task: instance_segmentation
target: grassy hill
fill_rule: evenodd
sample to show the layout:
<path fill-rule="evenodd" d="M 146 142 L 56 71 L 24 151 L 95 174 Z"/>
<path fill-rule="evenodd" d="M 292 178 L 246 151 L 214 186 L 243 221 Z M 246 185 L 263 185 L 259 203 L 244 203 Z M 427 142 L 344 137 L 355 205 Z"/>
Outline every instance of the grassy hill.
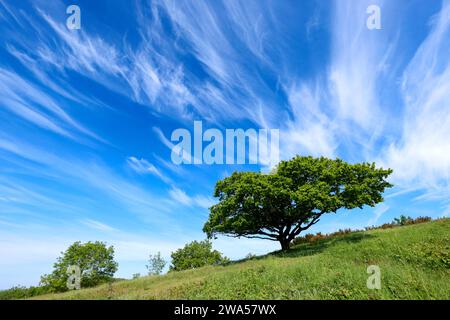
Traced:
<path fill-rule="evenodd" d="M 226 266 L 206 267 L 188 271 L 176 272 L 161 276 L 152 276 L 131 280 L 120 281 L 109 285 L 58 294 L 52 294 L 36 297 L 36 299 L 450 299 L 450 218 L 435 221 L 383 230 L 379 229 L 363 232 L 357 232 L 330 239 L 321 240 L 312 244 L 308 243 L 295 246 L 289 253 L 274 253 L 249 260 L 234 262 Z M 378 265 L 381 269 L 381 290 L 370 290 L 365 286 L 369 274 L 366 273 L 367 265 Z"/>

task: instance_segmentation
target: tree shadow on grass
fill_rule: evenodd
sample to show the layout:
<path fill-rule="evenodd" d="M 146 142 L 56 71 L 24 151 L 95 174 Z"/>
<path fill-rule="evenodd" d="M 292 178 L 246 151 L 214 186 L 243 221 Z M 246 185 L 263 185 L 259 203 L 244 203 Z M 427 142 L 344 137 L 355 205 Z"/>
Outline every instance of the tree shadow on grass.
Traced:
<path fill-rule="evenodd" d="M 277 251 L 271 252 L 267 254 L 259 256 L 255 256 L 251 258 L 245 258 L 238 260 L 230 261 L 224 265 L 233 265 L 238 264 L 249 261 L 256 261 L 264 259 L 270 256 L 285 258 L 290 258 L 315 255 L 319 253 L 323 252 L 327 249 L 339 243 L 357 243 L 365 239 L 371 239 L 377 237 L 376 235 L 364 233 L 365 232 L 357 232 L 349 234 L 331 238 L 319 240 L 311 243 L 306 243 L 294 245 L 287 251 Z"/>
<path fill-rule="evenodd" d="M 377 237 L 376 235 L 368 234 L 361 232 L 356 233 L 332 238 L 318 240 L 312 243 L 305 243 L 296 245 L 292 247 L 287 251 L 277 251 L 270 254 L 279 257 L 284 257 L 291 258 L 296 257 L 309 256 L 317 254 L 323 252 L 329 248 L 340 243 L 357 243 L 365 239 L 369 239 Z"/>

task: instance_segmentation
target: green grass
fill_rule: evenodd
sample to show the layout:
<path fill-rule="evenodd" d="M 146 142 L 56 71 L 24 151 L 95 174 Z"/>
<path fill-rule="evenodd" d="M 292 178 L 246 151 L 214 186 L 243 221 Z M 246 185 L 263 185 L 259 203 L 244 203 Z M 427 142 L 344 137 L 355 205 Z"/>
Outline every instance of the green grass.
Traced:
<path fill-rule="evenodd" d="M 93 288 L 35 297 L 35 299 L 450 299 L 450 219 L 442 219 L 436 221 L 384 230 L 380 229 L 364 232 L 357 232 L 311 244 L 302 244 L 296 246 L 286 253 L 275 253 L 245 261 L 234 262 L 226 266 L 207 267 L 186 271 L 170 273 L 166 275 L 145 277 L 134 280 L 126 280 Z M 371 290 L 366 287 L 368 265 L 377 264 L 381 269 L 381 290 Z"/>

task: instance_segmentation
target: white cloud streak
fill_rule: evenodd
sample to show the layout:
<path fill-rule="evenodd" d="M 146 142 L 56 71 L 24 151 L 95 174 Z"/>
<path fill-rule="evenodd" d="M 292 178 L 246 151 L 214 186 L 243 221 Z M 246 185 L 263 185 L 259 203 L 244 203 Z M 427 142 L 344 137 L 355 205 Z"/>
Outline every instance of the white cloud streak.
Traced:
<path fill-rule="evenodd" d="M 201 195 L 197 195 L 192 197 L 190 196 L 184 191 L 174 186 L 169 190 L 169 194 L 170 196 L 174 201 L 186 206 L 195 206 L 207 209 L 216 203 L 212 198 L 205 196 Z"/>
<path fill-rule="evenodd" d="M 162 174 L 160 170 L 156 168 L 153 164 L 149 163 L 146 159 L 138 159 L 132 156 L 127 158 L 127 162 L 128 166 L 136 172 L 140 174 L 151 174 L 156 176 L 166 183 L 171 183 L 172 180 L 166 176 Z"/>
<path fill-rule="evenodd" d="M 450 188 L 450 63 L 448 58 L 450 54 L 450 1 L 444 1 L 441 11 L 434 17 L 430 33 L 420 46 L 404 72 L 402 84 L 402 92 L 405 105 L 401 138 L 386 148 L 384 162 L 395 169 L 394 174 L 395 180 L 400 184 L 425 188 Z"/>
<path fill-rule="evenodd" d="M 91 219 L 84 219 L 80 221 L 82 222 L 81 223 L 93 229 L 104 232 L 111 232 L 116 231 L 118 230 L 104 223 Z"/>

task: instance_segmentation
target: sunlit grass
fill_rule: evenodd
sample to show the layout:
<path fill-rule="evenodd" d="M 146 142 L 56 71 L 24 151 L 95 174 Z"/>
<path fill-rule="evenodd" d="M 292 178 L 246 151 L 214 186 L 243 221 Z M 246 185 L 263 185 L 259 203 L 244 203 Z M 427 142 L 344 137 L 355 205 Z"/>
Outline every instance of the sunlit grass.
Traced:
<path fill-rule="evenodd" d="M 302 244 L 296 246 L 286 253 L 275 253 L 247 260 L 231 263 L 227 266 L 205 267 L 194 270 L 174 272 L 161 276 L 153 276 L 116 282 L 110 285 L 104 285 L 94 288 L 36 297 L 38 299 L 450 299 L 450 219 L 442 219 L 437 221 L 383 230 L 376 230 L 352 233 L 331 239 L 323 240 L 313 244 Z M 371 290 L 367 288 L 366 281 L 369 276 L 366 272 L 368 265 L 378 265 L 381 269 L 381 290 Z"/>

